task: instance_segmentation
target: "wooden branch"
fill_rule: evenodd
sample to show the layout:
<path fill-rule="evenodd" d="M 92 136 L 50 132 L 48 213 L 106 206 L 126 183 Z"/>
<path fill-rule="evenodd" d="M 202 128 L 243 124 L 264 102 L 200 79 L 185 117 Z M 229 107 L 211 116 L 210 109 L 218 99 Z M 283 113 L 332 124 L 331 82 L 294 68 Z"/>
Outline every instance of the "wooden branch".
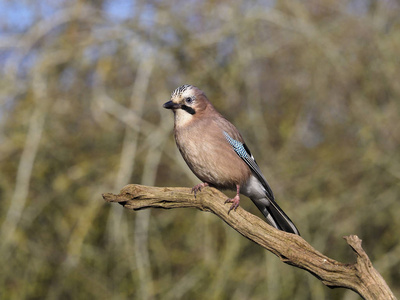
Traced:
<path fill-rule="evenodd" d="M 323 255 L 306 242 L 302 237 L 275 229 L 263 220 L 239 207 L 228 215 L 228 208 L 224 203 L 226 196 L 215 188 L 205 188 L 194 197 L 189 188 L 154 187 L 132 184 L 123 188 L 118 195 L 107 193 L 102 195 L 106 202 L 117 202 L 128 209 L 137 210 L 148 208 L 162 208 L 166 209 L 177 208 L 196 208 L 203 211 L 212 212 L 245 237 L 253 241 L 278 256 L 283 262 L 308 271 L 329 287 L 333 288 L 340 287 L 353 290 L 365 299 L 371 300 L 384 299 L 396 299 L 394 295 L 382 277 L 374 268 L 366 253 L 361 246 L 361 240 L 354 235 L 344 237 L 347 242 L 356 254 L 358 260 L 353 264 L 344 264 Z"/>

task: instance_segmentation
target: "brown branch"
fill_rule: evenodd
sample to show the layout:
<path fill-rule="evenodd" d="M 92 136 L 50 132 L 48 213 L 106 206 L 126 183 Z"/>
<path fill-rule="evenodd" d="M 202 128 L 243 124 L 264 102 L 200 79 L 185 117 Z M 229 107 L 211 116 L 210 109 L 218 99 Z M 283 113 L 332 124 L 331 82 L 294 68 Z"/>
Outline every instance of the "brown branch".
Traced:
<path fill-rule="evenodd" d="M 308 271 L 329 287 L 333 288 L 338 287 L 347 288 L 356 292 L 365 299 L 396 299 L 384 280 L 374 268 L 366 253 L 361 246 L 361 240 L 355 235 L 344 237 L 347 242 L 357 255 L 357 261 L 353 264 L 344 264 L 323 255 L 308 244 L 302 237 L 277 230 L 259 218 L 239 207 L 235 212 L 227 213 L 227 206 L 223 204 L 227 196 L 213 188 L 204 188 L 195 199 L 189 188 L 153 187 L 132 184 L 124 187 L 118 195 L 107 193 L 102 195 L 106 202 L 117 202 L 128 209 L 137 210 L 148 208 L 186 208 L 190 207 L 214 213 L 242 235 L 258 244 L 273 253 L 286 263 Z"/>

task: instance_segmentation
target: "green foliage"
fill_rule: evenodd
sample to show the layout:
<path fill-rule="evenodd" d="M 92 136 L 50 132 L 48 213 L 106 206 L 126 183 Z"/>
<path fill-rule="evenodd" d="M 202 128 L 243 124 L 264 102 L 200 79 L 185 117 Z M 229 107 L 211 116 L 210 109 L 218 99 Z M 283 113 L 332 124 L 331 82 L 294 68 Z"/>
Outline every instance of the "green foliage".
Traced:
<path fill-rule="evenodd" d="M 90 4 L 82 1 L 59 1 L 56 6 L 49 1 L 49 11 L 35 9 L 34 3 L 25 6 L 36 13 L 31 24 L 20 32 L 3 20 L 1 31 L 0 126 L 0 241 L 0 282 L 2 299 L 128 299 L 358 299 L 352 291 L 328 289 L 311 275 L 283 264 L 275 257 L 239 235 L 214 216 L 187 209 L 166 211 L 152 210 L 133 213 L 103 202 L 101 192 L 117 192 L 127 183 L 136 183 L 161 186 L 193 186 L 197 181 L 178 154 L 172 137 L 173 115 L 161 107 L 175 87 L 187 83 L 201 87 L 220 111 L 239 128 L 270 183 L 279 203 L 295 223 L 306 240 L 329 257 L 345 262 L 353 262 L 354 256 L 341 237 L 350 234 L 359 235 L 370 258 L 396 294 L 400 292 L 400 234 L 400 184 L 400 72 L 399 57 L 400 41 L 399 4 L 394 1 L 371 1 L 363 5 L 358 1 L 277 1 L 272 7 L 257 1 L 232 1 L 122 1 L 124 10 L 130 11 L 130 18 L 114 20 L 109 14 L 107 2 Z M 241 206 L 255 213 L 259 213 L 246 198 Z"/>

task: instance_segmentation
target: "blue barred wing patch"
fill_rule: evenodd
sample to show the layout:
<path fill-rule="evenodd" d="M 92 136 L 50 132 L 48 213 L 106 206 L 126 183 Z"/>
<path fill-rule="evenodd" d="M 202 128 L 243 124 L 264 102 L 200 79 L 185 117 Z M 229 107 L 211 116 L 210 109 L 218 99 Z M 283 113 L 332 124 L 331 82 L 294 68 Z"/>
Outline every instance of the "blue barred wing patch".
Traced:
<path fill-rule="evenodd" d="M 233 148 L 240 158 L 244 159 L 249 156 L 247 152 L 242 143 L 236 140 L 229 136 L 229 134 L 224 131 L 223 132 L 225 136 L 225 137 L 229 143 Z"/>

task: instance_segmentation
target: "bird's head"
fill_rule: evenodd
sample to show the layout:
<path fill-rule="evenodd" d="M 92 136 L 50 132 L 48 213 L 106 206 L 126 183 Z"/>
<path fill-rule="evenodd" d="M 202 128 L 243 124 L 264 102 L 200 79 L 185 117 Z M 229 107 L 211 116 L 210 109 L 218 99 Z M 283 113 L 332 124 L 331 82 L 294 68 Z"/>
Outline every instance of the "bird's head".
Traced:
<path fill-rule="evenodd" d="M 164 103 L 163 107 L 167 109 L 172 109 L 175 115 L 175 122 L 177 126 L 183 125 L 192 120 L 201 116 L 208 106 L 211 106 L 205 95 L 201 90 L 194 86 L 185 84 L 179 87 L 172 92 L 170 101 Z"/>

